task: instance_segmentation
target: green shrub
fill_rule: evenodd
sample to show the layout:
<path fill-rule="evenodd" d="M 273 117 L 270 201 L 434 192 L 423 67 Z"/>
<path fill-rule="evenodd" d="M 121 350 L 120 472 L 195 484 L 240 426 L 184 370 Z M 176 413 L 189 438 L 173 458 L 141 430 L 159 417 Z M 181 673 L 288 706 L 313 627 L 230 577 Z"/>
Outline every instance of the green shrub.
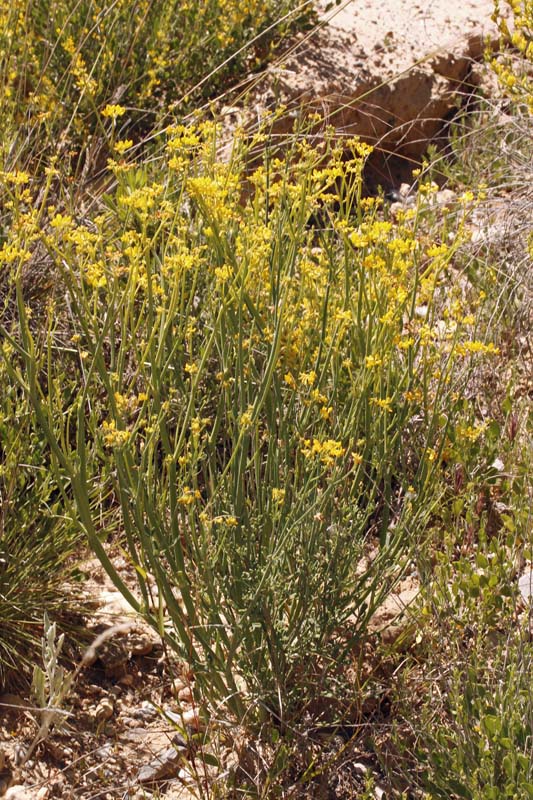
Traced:
<path fill-rule="evenodd" d="M 378 199 L 361 199 L 362 171 L 368 148 L 356 141 L 319 155 L 304 139 L 287 158 L 268 160 L 250 176 L 244 168 L 246 154 L 236 139 L 230 164 L 216 160 L 216 128 L 203 125 L 169 130 L 166 161 L 147 167 L 124 163 L 112 166 L 119 186 L 89 225 L 52 209 L 43 241 L 67 288 L 74 329 L 71 368 L 79 372 L 81 390 L 63 419 L 53 412 L 62 371 L 41 374 L 23 304 L 19 301 L 21 341 L 12 340 L 25 364 L 29 391 L 38 423 L 51 448 L 58 483 L 72 491 L 76 517 L 116 585 L 193 668 L 199 700 L 208 714 L 225 710 L 252 725 L 268 716 L 284 723 L 308 707 L 320 684 L 326 692 L 356 642 L 364 638 L 369 617 L 400 575 L 403 558 L 417 542 L 442 488 L 439 476 L 457 445 L 456 410 L 461 408 L 460 391 L 471 357 L 495 351 L 472 337 L 477 296 L 463 296 L 448 311 L 442 286 L 462 238 L 470 196 L 463 197 L 456 220 L 443 219 L 441 230 L 426 234 L 430 213 L 424 197 L 437 189 L 424 184 L 418 208 L 393 221 L 383 217 Z M 118 499 L 123 542 L 140 584 L 135 598 L 107 558 L 87 491 L 98 480 Z M 321 206 L 331 225 L 318 227 L 313 223 Z M 25 243 L 14 227 L 12 245 L 24 253 Z M 377 552 L 366 568 L 362 558 L 377 545 Z"/>

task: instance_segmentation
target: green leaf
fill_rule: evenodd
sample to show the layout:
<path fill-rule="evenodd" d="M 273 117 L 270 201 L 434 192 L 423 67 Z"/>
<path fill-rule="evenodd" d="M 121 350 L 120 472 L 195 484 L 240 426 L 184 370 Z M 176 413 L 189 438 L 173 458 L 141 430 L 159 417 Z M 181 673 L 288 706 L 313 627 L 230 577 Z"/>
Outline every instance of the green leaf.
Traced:
<path fill-rule="evenodd" d="M 482 723 L 486 731 L 493 736 L 500 732 L 501 728 L 501 721 L 498 716 L 492 715 L 487 715 L 483 718 Z"/>

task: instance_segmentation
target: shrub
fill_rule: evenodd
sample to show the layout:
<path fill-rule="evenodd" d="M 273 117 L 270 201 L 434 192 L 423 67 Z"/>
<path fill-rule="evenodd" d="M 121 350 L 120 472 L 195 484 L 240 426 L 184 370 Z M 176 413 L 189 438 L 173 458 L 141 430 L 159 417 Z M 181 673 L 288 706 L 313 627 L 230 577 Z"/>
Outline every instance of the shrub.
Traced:
<path fill-rule="evenodd" d="M 165 161 L 149 167 L 127 162 L 111 165 L 119 186 L 89 225 L 52 209 L 43 241 L 65 284 L 72 316 L 74 350 L 70 368 L 79 372 L 81 389 L 63 420 L 51 412 L 62 372 L 40 373 L 24 305 L 19 299 L 21 340 L 11 339 L 26 367 L 29 392 L 40 428 L 51 448 L 57 481 L 72 492 L 77 518 L 116 585 L 193 668 L 199 700 L 208 713 L 228 712 L 254 726 L 266 717 L 283 723 L 308 709 L 319 684 L 326 690 L 365 633 L 369 617 L 401 573 L 402 559 L 415 544 L 440 494 L 440 472 L 461 442 L 456 417 L 464 374 L 473 355 L 493 353 L 494 348 L 473 339 L 474 319 L 469 312 L 481 301 L 467 291 L 447 312 L 443 283 L 462 239 L 470 196 L 463 197 L 450 240 L 451 218 L 427 236 L 430 184 L 422 186 L 419 207 L 394 221 L 382 216 L 379 199 L 361 198 L 362 171 L 369 148 L 354 140 L 344 153 L 332 143 L 320 155 L 303 139 L 287 158 L 267 160 L 250 175 L 245 171 L 245 153 L 237 140 L 229 164 L 216 159 L 216 128 L 205 125 L 169 130 Z M 102 547 L 97 515 L 91 514 L 88 488 L 96 480 L 109 487 L 119 503 L 122 540 L 139 582 L 138 596 L 125 586 Z M 315 227 L 318 206 L 331 225 Z M 377 552 L 365 568 L 363 557 L 377 545 Z M 12 247 L 26 248 L 14 230 Z"/>

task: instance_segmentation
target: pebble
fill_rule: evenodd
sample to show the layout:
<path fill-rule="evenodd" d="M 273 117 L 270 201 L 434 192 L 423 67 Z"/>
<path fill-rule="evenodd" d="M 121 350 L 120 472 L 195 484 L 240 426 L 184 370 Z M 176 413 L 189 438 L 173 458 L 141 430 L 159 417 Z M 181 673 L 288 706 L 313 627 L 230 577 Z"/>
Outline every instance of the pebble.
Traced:
<path fill-rule="evenodd" d="M 7 791 L 4 796 L 4 800 L 33 800 L 34 795 L 30 794 L 26 788 L 22 785 L 14 785 L 7 789 Z"/>
<path fill-rule="evenodd" d="M 200 728 L 201 724 L 200 718 L 197 709 L 194 708 L 186 711 L 182 714 L 182 720 L 183 724 L 189 726 L 197 731 Z"/>
<path fill-rule="evenodd" d="M 140 768 L 136 779 L 141 783 L 151 783 L 162 779 L 176 776 L 179 772 L 180 768 L 180 764 L 183 758 L 183 749 L 178 749 L 171 747 L 163 751 L 152 761 L 147 765 Z"/>
<path fill-rule="evenodd" d="M 108 720 L 113 716 L 114 710 L 114 704 L 110 698 L 104 698 L 98 705 L 95 710 L 94 714 L 95 720 L 99 723 L 104 722 Z"/>
<path fill-rule="evenodd" d="M 202 724 L 197 707 L 180 713 L 175 712 L 170 709 L 166 708 L 164 710 L 164 716 L 172 722 L 182 728 L 186 726 L 194 730 L 199 730 Z"/>
<path fill-rule="evenodd" d="M 130 727 L 130 729 L 122 733 L 120 737 L 121 741 L 124 741 L 132 743 L 138 743 L 143 740 L 149 735 L 149 731 L 147 729 L 139 727 Z M 129 720 L 133 723 L 135 721 Z"/>
<path fill-rule="evenodd" d="M 98 748 L 95 752 L 96 757 L 102 760 L 107 759 L 111 760 L 111 758 L 113 751 L 113 745 L 111 742 L 107 742 L 107 743 Z"/>
<path fill-rule="evenodd" d="M 139 719 L 143 721 L 150 721 L 155 720 L 158 716 L 158 712 L 156 708 L 148 701 L 144 701 L 139 709 L 134 709 L 131 713 L 135 719 Z"/>
<path fill-rule="evenodd" d="M 180 679 L 176 679 L 172 684 L 171 691 L 175 696 L 179 697 L 179 694 L 182 690 L 187 688 L 187 684 L 184 680 Z"/>
<path fill-rule="evenodd" d="M 533 569 L 530 568 L 519 578 L 518 585 L 519 590 L 525 604 L 527 604 L 533 601 Z"/>
<path fill-rule="evenodd" d="M 149 654 L 153 651 L 154 647 L 154 643 L 149 637 L 145 635 L 141 635 L 132 642 L 131 647 L 131 652 L 132 656 L 144 656 Z"/>
<path fill-rule="evenodd" d="M 138 726 L 138 721 L 129 716 L 121 716 L 121 720 L 124 726 L 131 728 L 137 728 Z"/>
<path fill-rule="evenodd" d="M 178 700 L 185 703 L 193 703 L 193 695 L 192 690 L 190 686 L 184 686 L 178 693 Z"/>

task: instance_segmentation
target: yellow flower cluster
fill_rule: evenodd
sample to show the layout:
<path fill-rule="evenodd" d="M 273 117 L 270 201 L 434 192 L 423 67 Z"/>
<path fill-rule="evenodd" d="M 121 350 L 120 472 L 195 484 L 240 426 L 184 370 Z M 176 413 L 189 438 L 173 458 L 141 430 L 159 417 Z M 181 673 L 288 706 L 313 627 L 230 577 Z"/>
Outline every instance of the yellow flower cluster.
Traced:
<path fill-rule="evenodd" d="M 108 447 L 112 448 L 124 446 L 129 440 L 131 435 L 129 431 L 117 429 L 115 420 L 108 421 L 104 420 L 102 425 L 104 444 Z"/>
<path fill-rule="evenodd" d="M 331 439 L 321 440 L 316 438 L 312 439 L 304 439 L 302 445 L 301 451 L 305 458 L 313 458 L 318 456 L 321 462 L 325 465 L 329 467 L 333 466 L 337 460 L 343 457 L 346 451 L 341 442 Z"/>

